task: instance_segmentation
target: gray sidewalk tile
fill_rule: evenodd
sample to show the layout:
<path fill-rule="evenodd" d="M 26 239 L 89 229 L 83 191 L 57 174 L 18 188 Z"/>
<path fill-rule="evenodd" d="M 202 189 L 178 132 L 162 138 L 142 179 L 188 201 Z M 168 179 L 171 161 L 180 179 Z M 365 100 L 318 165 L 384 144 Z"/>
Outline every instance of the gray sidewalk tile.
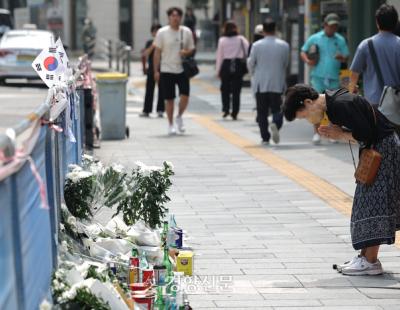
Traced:
<path fill-rule="evenodd" d="M 274 307 L 274 309 L 281 310 L 317 310 L 315 309 L 322 310 L 382 310 L 382 307 L 378 306 L 321 306 L 317 307 Z"/>
<path fill-rule="evenodd" d="M 262 307 L 267 306 L 271 307 L 288 306 L 323 306 L 318 300 L 287 300 L 284 299 L 280 300 L 275 300 L 251 301 L 251 308 L 256 307 Z M 249 306 L 249 302 L 245 300 L 229 301 L 222 300 L 220 301 L 214 301 L 218 307 L 231 307 L 232 309 L 240 307 L 244 307 Z"/>

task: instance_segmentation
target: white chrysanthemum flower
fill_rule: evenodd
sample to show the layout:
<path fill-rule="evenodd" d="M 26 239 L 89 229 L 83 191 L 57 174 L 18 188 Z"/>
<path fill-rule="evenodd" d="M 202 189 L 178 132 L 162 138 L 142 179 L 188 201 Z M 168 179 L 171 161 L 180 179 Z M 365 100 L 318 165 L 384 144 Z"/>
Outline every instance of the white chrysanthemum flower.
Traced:
<path fill-rule="evenodd" d="M 59 282 L 57 279 L 54 279 L 52 282 L 52 287 L 53 285 L 54 289 L 58 290 L 59 288 L 60 283 Z"/>
<path fill-rule="evenodd" d="M 88 161 L 93 161 L 94 159 L 94 157 L 90 155 L 86 154 L 84 154 L 83 157 L 83 159 L 90 160 Z"/>
<path fill-rule="evenodd" d="M 68 208 L 67 207 L 63 202 L 61 205 L 61 210 L 65 212 L 69 212 Z"/>
<path fill-rule="evenodd" d="M 99 273 L 103 273 L 107 271 L 108 270 L 108 266 L 105 264 L 99 264 L 97 271 Z"/>
<path fill-rule="evenodd" d="M 76 217 L 75 217 L 71 215 L 71 217 L 70 215 L 67 219 L 67 223 L 73 227 L 71 228 L 75 228 L 76 230 L 77 225 L 77 221 Z"/>
<path fill-rule="evenodd" d="M 95 163 L 90 166 L 90 170 L 94 175 L 103 174 L 104 172 L 104 168 L 102 163 L 100 162 L 96 162 L 98 163 Z"/>
<path fill-rule="evenodd" d="M 62 270 L 57 270 L 55 273 L 55 277 L 58 278 L 62 278 L 63 274 L 64 273 L 60 271 Z M 66 241 L 64 241 L 63 240 L 62 245 L 66 244 Z"/>
<path fill-rule="evenodd" d="M 46 300 L 48 299 L 44 299 L 41 303 L 39 307 L 39 310 L 48 310 L 52 309 L 52 305 Z"/>
<path fill-rule="evenodd" d="M 91 265 L 87 262 L 82 263 L 84 264 L 76 265 L 76 268 L 80 274 L 81 274 L 83 278 L 86 278 L 88 271 L 88 270 Z"/>
<path fill-rule="evenodd" d="M 64 224 L 60 223 L 60 229 L 61 231 L 65 231 L 65 227 Z"/>
<path fill-rule="evenodd" d="M 82 171 L 82 167 L 81 167 L 78 165 L 74 164 L 70 164 L 68 167 L 70 171 Z"/>
<path fill-rule="evenodd" d="M 88 171 L 73 171 L 69 173 L 65 176 L 69 179 L 74 183 L 75 183 L 81 180 L 82 179 L 90 177 L 94 174 L 93 173 Z"/>
<path fill-rule="evenodd" d="M 65 300 L 73 300 L 76 296 L 76 288 L 75 286 L 70 289 L 64 292 L 63 293 L 61 296 L 62 299 Z"/>
<path fill-rule="evenodd" d="M 154 171 L 158 171 L 162 169 L 161 167 L 157 166 L 148 166 L 143 163 L 139 161 L 135 162 L 135 163 L 143 174 L 146 176 L 150 175 L 150 173 Z"/>
<path fill-rule="evenodd" d="M 112 167 L 112 169 L 116 171 L 118 173 L 123 173 L 125 171 L 125 167 L 123 165 L 115 163 L 113 163 L 111 167 Z"/>
<path fill-rule="evenodd" d="M 169 161 L 165 161 L 166 165 L 172 170 L 174 169 L 174 165 Z"/>

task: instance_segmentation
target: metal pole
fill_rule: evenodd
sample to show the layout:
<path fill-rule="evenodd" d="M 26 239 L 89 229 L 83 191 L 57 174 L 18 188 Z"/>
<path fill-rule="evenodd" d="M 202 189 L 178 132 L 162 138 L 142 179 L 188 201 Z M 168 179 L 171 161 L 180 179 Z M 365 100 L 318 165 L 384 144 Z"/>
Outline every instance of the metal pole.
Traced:
<path fill-rule="evenodd" d="M 120 59 L 120 42 L 117 42 L 116 45 L 116 70 L 119 71 L 120 69 L 120 63 L 119 65 Z"/>
<path fill-rule="evenodd" d="M 108 42 L 107 45 L 108 53 L 109 69 L 113 68 L 112 67 L 112 41 L 110 40 L 106 41 Z"/>
<path fill-rule="evenodd" d="M 48 129 L 46 133 L 45 153 L 46 167 L 47 190 L 49 207 L 50 219 L 50 223 L 52 239 L 51 238 L 52 246 L 52 254 L 53 268 L 56 268 L 58 264 L 57 260 L 58 236 L 58 220 L 57 213 L 58 215 L 57 204 L 55 194 L 57 191 L 57 182 L 55 182 L 55 175 L 54 152 L 53 148 L 54 144 L 53 131 Z"/>
<path fill-rule="evenodd" d="M 23 256 L 22 254 L 20 218 L 19 211 L 20 213 L 20 207 L 18 203 L 17 178 L 16 174 L 12 174 L 10 178 L 11 184 L 11 204 L 12 228 L 13 232 L 12 236 L 13 240 L 14 267 L 16 287 L 16 293 L 18 300 L 17 299 L 19 309 L 25 309 L 25 284 L 23 276 L 24 272 L 23 267 Z"/>
<path fill-rule="evenodd" d="M 129 78 L 130 75 L 130 69 L 131 57 L 130 52 L 131 54 L 131 48 L 132 50 L 131 46 L 127 46 L 125 47 L 126 57 L 126 61 L 127 69 L 126 71 Z"/>

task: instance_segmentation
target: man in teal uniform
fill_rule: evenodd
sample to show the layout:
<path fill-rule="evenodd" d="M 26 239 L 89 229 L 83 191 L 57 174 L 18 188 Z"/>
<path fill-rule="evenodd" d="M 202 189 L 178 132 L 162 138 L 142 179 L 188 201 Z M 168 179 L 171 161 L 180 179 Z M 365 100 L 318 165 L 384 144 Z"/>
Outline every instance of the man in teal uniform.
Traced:
<path fill-rule="evenodd" d="M 303 61 L 312 67 L 311 72 L 311 84 L 314 89 L 321 93 L 328 89 L 335 89 L 340 87 L 339 79 L 341 64 L 347 61 L 349 51 L 344 37 L 337 33 L 339 22 L 339 16 L 333 13 L 329 13 L 324 20 L 324 29 L 310 36 L 301 49 L 301 57 Z M 319 144 L 321 140 L 316 127 L 312 141 L 315 144 Z M 317 57 L 312 57 L 310 50 L 318 50 L 317 55 Z"/>

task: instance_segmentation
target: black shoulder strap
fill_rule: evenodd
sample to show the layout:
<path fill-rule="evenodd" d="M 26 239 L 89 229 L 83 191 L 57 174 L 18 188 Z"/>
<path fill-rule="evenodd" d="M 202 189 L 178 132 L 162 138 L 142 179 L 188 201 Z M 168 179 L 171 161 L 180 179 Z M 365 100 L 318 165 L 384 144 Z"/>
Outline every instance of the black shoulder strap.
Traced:
<path fill-rule="evenodd" d="M 384 82 L 383 77 L 379 64 L 378 60 L 373 43 L 372 39 L 369 39 L 368 42 L 369 51 L 371 56 L 374 67 L 378 78 L 378 80 L 382 88 L 384 87 Z"/>
<path fill-rule="evenodd" d="M 370 108 L 373 115 L 374 123 L 374 133 L 373 140 L 371 144 L 372 149 L 377 142 L 378 134 L 377 119 L 375 109 L 370 103 L 367 103 L 369 107 Z"/>

